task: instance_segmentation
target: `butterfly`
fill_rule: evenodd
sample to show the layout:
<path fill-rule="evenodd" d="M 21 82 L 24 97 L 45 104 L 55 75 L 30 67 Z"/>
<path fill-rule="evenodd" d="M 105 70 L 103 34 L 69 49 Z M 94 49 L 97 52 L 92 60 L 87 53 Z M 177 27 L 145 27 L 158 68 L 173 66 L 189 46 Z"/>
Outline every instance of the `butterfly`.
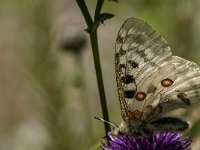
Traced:
<path fill-rule="evenodd" d="M 173 56 L 166 40 L 148 24 L 142 20 L 135 18 L 129 18 L 122 25 L 118 33 L 115 46 L 115 64 L 116 78 L 122 118 L 123 120 L 119 127 L 115 128 L 113 133 L 116 135 L 124 134 L 137 135 L 143 135 L 158 131 L 167 131 L 171 132 L 184 131 L 189 128 L 189 123 L 183 119 L 172 116 L 167 116 L 168 113 L 179 108 L 186 108 L 199 100 L 200 94 L 200 68 L 193 62 L 189 61 L 177 56 Z"/>

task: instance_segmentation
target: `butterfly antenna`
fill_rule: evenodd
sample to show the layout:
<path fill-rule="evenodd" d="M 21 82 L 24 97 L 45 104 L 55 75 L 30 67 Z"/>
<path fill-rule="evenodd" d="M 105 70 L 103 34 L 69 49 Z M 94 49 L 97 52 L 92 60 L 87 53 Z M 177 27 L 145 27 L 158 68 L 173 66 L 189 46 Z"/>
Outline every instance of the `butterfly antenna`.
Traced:
<path fill-rule="evenodd" d="M 120 128 L 114 123 L 112 123 L 101 118 L 97 117 L 94 116 L 95 119 L 105 122 L 115 127 L 116 128 Z"/>

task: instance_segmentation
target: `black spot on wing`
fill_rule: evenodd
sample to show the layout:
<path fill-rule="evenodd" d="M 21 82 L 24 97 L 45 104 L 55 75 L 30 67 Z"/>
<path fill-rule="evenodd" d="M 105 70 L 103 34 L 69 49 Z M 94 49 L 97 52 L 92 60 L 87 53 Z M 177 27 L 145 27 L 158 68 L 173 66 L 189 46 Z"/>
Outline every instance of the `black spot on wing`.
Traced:
<path fill-rule="evenodd" d="M 119 53 L 121 56 L 127 54 L 125 53 L 127 52 L 122 49 L 120 49 Z"/>
<path fill-rule="evenodd" d="M 138 68 L 139 64 L 134 61 L 130 60 L 127 62 L 134 68 Z"/>
<path fill-rule="evenodd" d="M 135 50 L 135 53 L 140 56 L 140 57 L 144 59 L 145 62 L 149 61 L 146 57 L 147 55 L 145 53 L 145 49 L 141 49 L 141 47 L 139 50 L 139 48 Z"/>
<path fill-rule="evenodd" d="M 176 96 L 184 102 L 188 104 L 190 104 L 190 101 L 187 97 L 186 99 L 186 94 L 182 93 L 180 93 Z"/>
<path fill-rule="evenodd" d="M 126 83 L 124 84 L 135 83 L 135 80 L 133 76 L 131 75 L 126 75 L 126 77 L 123 77 L 121 78 L 122 82 Z"/>
<path fill-rule="evenodd" d="M 136 91 L 134 90 L 128 90 L 124 92 L 126 98 L 130 99 L 133 98 Z"/>
<path fill-rule="evenodd" d="M 126 65 L 124 64 L 120 64 L 120 68 L 126 68 Z"/>
<path fill-rule="evenodd" d="M 120 36 L 118 36 L 116 40 L 117 43 L 122 43 L 123 42 L 123 38 Z"/>

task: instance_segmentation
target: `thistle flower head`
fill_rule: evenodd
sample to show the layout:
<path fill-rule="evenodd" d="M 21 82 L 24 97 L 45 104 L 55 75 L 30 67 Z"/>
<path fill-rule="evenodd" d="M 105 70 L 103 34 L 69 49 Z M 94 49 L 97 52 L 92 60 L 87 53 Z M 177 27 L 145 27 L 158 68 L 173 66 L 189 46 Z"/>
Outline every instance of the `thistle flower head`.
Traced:
<path fill-rule="evenodd" d="M 170 133 L 166 132 L 162 133 L 156 133 L 150 136 L 145 136 L 141 137 L 128 135 L 118 136 L 112 135 L 111 131 L 109 134 L 108 132 L 107 138 L 106 138 L 109 143 L 109 145 L 103 143 L 102 148 L 104 150 L 188 150 L 192 148 L 190 148 L 191 140 L 189 137 L 183 138 L 181 138 L 182 133 Z"/>

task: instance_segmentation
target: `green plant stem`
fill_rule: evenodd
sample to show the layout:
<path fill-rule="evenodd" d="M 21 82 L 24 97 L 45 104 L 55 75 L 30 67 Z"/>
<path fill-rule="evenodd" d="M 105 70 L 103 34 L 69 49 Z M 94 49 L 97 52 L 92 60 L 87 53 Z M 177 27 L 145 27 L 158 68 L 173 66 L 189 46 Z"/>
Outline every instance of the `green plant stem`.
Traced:
<path fill-rule="evenodd" d="M 89 29 L 92 25 L 93 23 L 93 22 L 89 12 L 86 5 L 84 0 L 76 0 L 77 3 L 79 7 L 80 8 L 83 15 L 85 19 L 86 23 Z"/>
<path fill-rule="evenodd" d="M 104 2 L 104 0 L 98 0 L 97 3 L 95 12 L 94 21 L 94 22 L 98 22 L 97 21 L 99 22 L 99 17 L 101 12 L 102 7 Z"/>
<path fill-rule="evenodd" d="M 99 18 L 100 14 L 103 4 L 104 0 L 98 0 L 96 7 L 94 23 L 92 20 L 87 7 L 84 1 L 85 0 L 76 0 L 77 3 L 81 10 L 85 20 L 88 27 L 87 30 L 89 34 L 92 48 L 93 54 L 94 63 L 95 67 L 96 75 L 98 86 L 99 93 L 100 97 L 101 106 L 103 117 L 103 119 L 109 121 L 109 117 L 108 112 L 106 100 L 104 87 L 102 73 L 100 61 L 99 52 L 98 42 L 97 33 L 97 29 L 99 25 Z M 105 123 L 104 122 L 105 130 L 106 135 L 110 130 L 110 128 L 109 124 Z"/>
<path fill-rule="evenodd" d="M 98 86 L 100 97 L 101 106 L 103 115 L 103 119 L 109 121 L 108 111 L 107 106 L 105 94 L 103 80 L 100 61 L 98 47 L 98 45 L 97 32 L 95 31 L 90 34 L 90 38 L 93 51 L 93 56 L 95 67 L 97 80 Z M 104 123 L 106 135 L 107 134 L 109 130 L 110 132 L 110 128 L 109 124 L 105 123 Z"/>

